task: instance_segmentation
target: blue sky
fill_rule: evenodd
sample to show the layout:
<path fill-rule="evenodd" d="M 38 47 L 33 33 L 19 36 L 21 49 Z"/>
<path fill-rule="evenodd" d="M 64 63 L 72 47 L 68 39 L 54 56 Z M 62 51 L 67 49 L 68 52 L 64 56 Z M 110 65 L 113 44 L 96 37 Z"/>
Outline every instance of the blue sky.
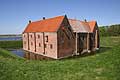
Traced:
<path fill-rule="evenodd" d="M 81 20 L 87 19 L 88 21 L 91 20 L 96 20 L 98 23 L 98 25 L 104 25 L 119 24 L 120 22 L 120 0 L 0 0 L 0 34 L 17 34 L 22 33 L 22 32 L 25 28 L 28 23 L 29 19 L 30 20 L 34 21 L 42 19 L 43 15 L 44 16 L 47 18 L 53 17 L 55 16 L 64 15 L 66 14 L 68 18 L 73 18 Z"/>

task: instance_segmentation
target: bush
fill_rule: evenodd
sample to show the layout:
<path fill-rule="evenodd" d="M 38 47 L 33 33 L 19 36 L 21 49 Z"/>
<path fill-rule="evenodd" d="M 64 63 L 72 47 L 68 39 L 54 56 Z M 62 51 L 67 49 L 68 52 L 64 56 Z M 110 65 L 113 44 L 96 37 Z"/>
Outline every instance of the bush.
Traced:
<path fill-rule="evenodd" d="M 100 36 L 120 36 L 120 24 L 115 24 L 117 25 L 105 26 L 99 27 L 100 32 Z"/>

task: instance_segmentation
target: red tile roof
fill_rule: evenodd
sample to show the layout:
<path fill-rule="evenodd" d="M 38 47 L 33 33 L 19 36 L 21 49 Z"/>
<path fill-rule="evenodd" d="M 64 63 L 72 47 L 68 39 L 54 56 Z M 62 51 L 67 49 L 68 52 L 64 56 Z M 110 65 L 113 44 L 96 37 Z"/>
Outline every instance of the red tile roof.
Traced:
<path fill-rule="evenodd" d="M 28 32 L 55 32 L 59 29 L 60 25 L 62 22 L 65 16 L 60 16 L 56 17 L 43 20 L 33 22 L 29 23 L 23 33 Z M 74 32 L 83 32 L 84 33 L 89 32 L 93 32 L 94 28 L 96 25 L 96 21 L 91 21 L 87 22 L 74 19 L 69 19 L 69 22 L 72 27 Z"/>
<path fill-rule="evenodd" d="M 47 19 L 34 22 L 29 23 L 23 33 L 28 32 L 54 32 L 58 30 L 60 26 L 60 25 L 62 22 L 65 16 L 60 16 L 56 17 Z"/>
<path fill-rule="evenodd" d="M 91 32 L 93 32 L 94 28 L 95 27 L 97 22 L 95 21 L 89 21 L 88 23 L 90 27 Z"/>
<path fill-rule="evenodd" d="M 88 22 L 82 21 L 80 21 L 82 28 L 83 26 L 86 31 L 87 32 L 91 32 L 90 29 Z"/>
<path fill-rule="evenodd" d="M 89 32 L 93 32 L 94 26 L 95 28 L 96 21 L 93 21 L 87 22 L 74 19 L 69 19 L 69 22 L 72 27 L 74 32 L 80 32 L 84 33 Z"/>
<path fill-rule="evenodd" d="M 69 19 L 70 24 L 72 27 L 74 32 L 80 32 L 85 33 L 90 32 L 90 28 L 87 22 L 82 21 L 74 19 Z"/>

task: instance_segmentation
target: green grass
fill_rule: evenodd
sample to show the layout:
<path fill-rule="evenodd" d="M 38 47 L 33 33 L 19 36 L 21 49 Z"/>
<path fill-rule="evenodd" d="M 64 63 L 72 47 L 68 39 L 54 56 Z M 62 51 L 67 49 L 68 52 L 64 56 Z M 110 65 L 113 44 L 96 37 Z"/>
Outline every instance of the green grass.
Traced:
<path fill-rule="evenodd" d="M 18 48 L 22 48 L 22 41 L 0 41 L 0 47 L 3 48 L 13 49 L 14 47 L 14 49 Z"/>
<path fill-rule="evenodd" d="M 47 60 L 39 61 L 25 60 L 14 58 L 5 58 L 4 56 L 0 56 L 0 80 L 120 80 L 120 37 L 102 37 L 101 40 L 101 47 L 100 51 L 93 55 L 88 56 L 84 57 L 76 57 L 65 59 L 60 60 L 56 60 L 46 61 Z M 0 52 L 0 54 L 3 54 L 5 52 Z"/>
<path fill-rule="evenodd" d="M 5 58 L 6 60 L 6 58 L 11 59 L 24 59 L 20 57 L 16 55 L 15 55 L 9 51 L 8 51 L 4 49 L 0 48 L 0 56 L 1 58 Z"/>

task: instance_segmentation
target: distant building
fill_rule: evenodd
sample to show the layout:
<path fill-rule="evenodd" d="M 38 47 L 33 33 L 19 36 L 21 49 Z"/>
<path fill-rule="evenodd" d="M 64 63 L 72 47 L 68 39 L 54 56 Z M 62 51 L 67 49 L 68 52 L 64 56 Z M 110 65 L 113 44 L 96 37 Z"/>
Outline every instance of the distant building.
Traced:
<path fill-rule="evenodd" d="M 29 21 L 29 23 L 23 33 L 23 49 L 26 51 L 32 52 L 33 53 L 38 54 L 55 59 L 58 59 L 67 57 L 75 55 L 78 55 L 85 52 L 86 51 L 96 51 L 94 50 L 99 49 L 99 32 L 98 28 L 97 23 L 96 21 L 86 22 L 88 21 L 82 21 L 70 19 L 68 19 L 66 15 L 64 16 L 60 16 L 52 18 L 47 19 L 43 18 L 44 19 L 39 21 L 33 22 Z"/>

